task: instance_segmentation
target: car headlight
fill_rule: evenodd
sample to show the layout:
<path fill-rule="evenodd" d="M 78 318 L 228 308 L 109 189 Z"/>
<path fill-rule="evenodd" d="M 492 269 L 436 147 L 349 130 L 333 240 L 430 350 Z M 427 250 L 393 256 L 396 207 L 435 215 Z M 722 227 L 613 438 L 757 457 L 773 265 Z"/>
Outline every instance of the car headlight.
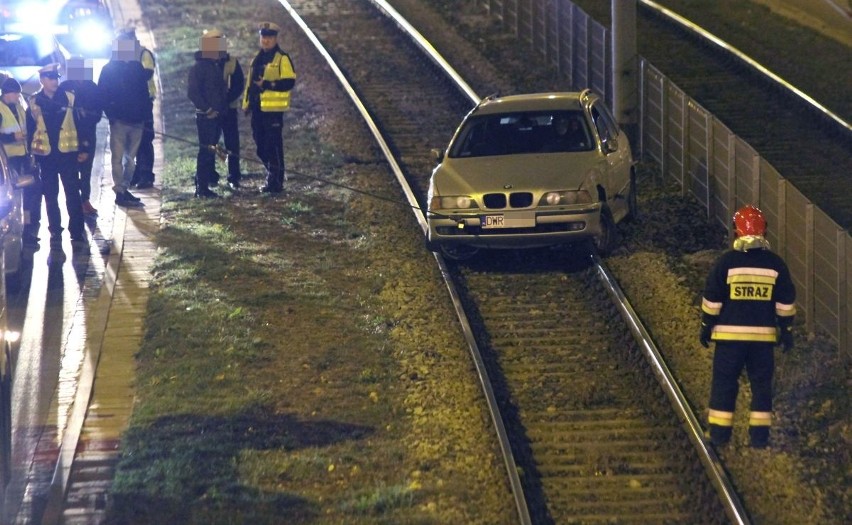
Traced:
<path fill-rule="evenodd" d="M 477 203 L 469 196 L 462 195 L 460 196 L 434 196 L 430 201 L 430 210 L 464 209 L 475 208 Z"/>
<path fill-rule="evenodd" d="M 556 206 L 561 205 L 584 204 L 588 204 L 593 202 L 591 196 L 587 190 L 579 190 L 577 191 L 560 191 L 548 192 L 544 194 L 541 200 L 540 205 Z"/>
<path fill-rule="evenodd" d="M 104 24 L 92 20 L 82 22 L 74 29 L 74 36 L 79 46 L 88 51 L 95 51 L 109 46 L 112 40 L 112 34 Z"/>

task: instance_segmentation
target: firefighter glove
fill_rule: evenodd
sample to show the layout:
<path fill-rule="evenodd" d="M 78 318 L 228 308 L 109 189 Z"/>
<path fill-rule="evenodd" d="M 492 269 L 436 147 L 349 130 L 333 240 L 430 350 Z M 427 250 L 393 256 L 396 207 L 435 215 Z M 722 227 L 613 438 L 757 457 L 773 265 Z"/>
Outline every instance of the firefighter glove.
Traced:
<path fill-rule="evenodd" d="M 782 327 L 780 331 L 779 342 L 782 346 L 782 350 L 785 354 L 793 348 L 794 342 L 793 338 L 792 327 L 788 326 L 786 327 Z"/>
<path fill-rule="evenodd" d="M 713 326 L 705 322 L 701 322 L 701 329 L 699 339 L 701 344 L 704 348 L 708 348 L 710 343 L 711 339 L 712 330 Z"/>

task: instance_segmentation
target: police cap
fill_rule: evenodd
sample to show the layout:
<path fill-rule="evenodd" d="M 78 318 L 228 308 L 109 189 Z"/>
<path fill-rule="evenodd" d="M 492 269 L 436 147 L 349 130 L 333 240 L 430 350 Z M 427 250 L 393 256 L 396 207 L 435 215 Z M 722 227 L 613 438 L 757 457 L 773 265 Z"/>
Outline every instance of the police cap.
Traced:
<path fill-rule="evenodd" d="M 258 30 L 261 36 L 277 36 L 281 28 L 276 24 L 272 22 L 262 22 L 259 26 Z"/>
<path fill-rule="evenodd" d="M 59 70 L 60 64 L 58 63 L 52 63 L 47 65 L 46 65 L 38 70 L 39 76 L 57 79 L 61 77 Z"/>

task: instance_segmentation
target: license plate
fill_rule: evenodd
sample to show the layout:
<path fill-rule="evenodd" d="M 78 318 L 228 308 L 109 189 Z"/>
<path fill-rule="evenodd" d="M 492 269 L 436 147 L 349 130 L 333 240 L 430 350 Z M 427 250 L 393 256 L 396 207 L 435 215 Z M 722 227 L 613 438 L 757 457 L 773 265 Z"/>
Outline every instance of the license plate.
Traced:
<path fill-rule="evenodd" d="M 527 228 L 535 226 L 535 218 L 533 214 L 515 215 L 510 216 L 500 215 L 486 215 L 481 217 L 481 228 L 486 229 L 517 228 Z"/>

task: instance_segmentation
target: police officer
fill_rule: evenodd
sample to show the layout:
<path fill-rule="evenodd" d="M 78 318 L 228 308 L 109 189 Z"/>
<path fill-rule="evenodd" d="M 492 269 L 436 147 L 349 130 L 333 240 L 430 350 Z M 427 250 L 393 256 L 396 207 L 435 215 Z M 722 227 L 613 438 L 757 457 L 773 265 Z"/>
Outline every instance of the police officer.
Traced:
<path fill-rule="evenodd" d="M 40 228 L 41 206 L 41 185 L 38 170 L 28 169 L 32 161 L 29 151 L 27 140 L 27 130 L 26 111 L 21 101 L 21 85 L 16 79 L 9 77 L 4 79 L 0 88 L 0 97 L 3 101 L 0 105 L 0 142 L 5 150 L 11 168 L 19 174 L 27 173 L 32 175 L 35 180 L 23 188 L 22 202 L 24 214 L 24 224 L 22 236 L 23 245 L 37 247 L 39 241 L 38 232 Z"/>
<path fill-rule="evenodd" d="M 283 124 L 283 113 L 290 108 L 290 92 L 295 83 L 296 75 L 290 57 L 279 47 L 278 38 L 280 27 L 273 22 L 262 22 L 259 27 L 260 50 L 252 61 L 242 105 L 244 111 L 251 113 L 251 125 L 258 156 L 267 170 L 267 181 L 260 191 L 264 193 L 276 194 L 282 192 L 285 173 L 282 130 Z"/>
<path fill-rule="evenodd" d="M 758 449 L 768 446 L 771 421 L 774 365 L 773 346 L 780 343 L 786 353 L 793 347 L 792 325 L 795 314 L 795 289 L 788 268 L 782 258 L 771 251 L 765 237 L 766 221 L 762 212 L 755 206 L 745 205 L 733 215 L 735 238 L 732 249 L 721 256 L 707 278 L 702 303 L 702 323 L 699 342 L 706 348 L 712 340 L 715 344 L 709 412 L 710 441 L 717 446 L 725 445 L 731 438 L 739 376 L 745 366 L 750 382 L 752 397 L 749 425 L 750 445 Z"/>
<path fill-rule="evenodd" d="M 88 153 L 79 150 L 74 104 L 74 95 L 59 89 L 59 64 L 54 63 L 39 69 L 39 77 L 42 88 L 28 100 L 27 119 L 28 141 L 41 170 L 42 186 L 47 215 L 51 249 L 60 249 L 62 242 L 61 234 L 63 230 L 61 214 L 58 202 L 59 182 L 61 180 L 64 191 L 69 220 L 68 227 L 74 249 L 88 245 L 83 217 L 76 162 L 84 160 Z"/>
<path fill-rule="evenodd" d="M 155 176 L 153 172 L 154 160 L 154 149 L 153 142 L 155 137 L 154 128 L 153 103 L 157 94 L 157 88 L 154 76 L 156 65 L 156 59 L 153 52 L 140 44 L 139 49 L 139 61 L 145 70 L 150 71 L 150 76 L 147 82 L 148 92 L 151 103 L 149 111 L 143 124 L 142 135 L 139 148 L 136 157 L 136 168 L 131 180 L 131 185 L 139 189 L 153 188 Z M 132 34 L 135 39 L 135 29 Z"/>
<path fill-rule="evenodd" d="M 232 190 L 240 189 L 242 176 L 240 166 L 240 143 L 238 113 L 242 100 L 243 92 L 245 88 L 245 77 L 238 60 L 227 52 L 224 38 L 220 36 L 222 49 L 221 66 L 227 89 L 228 107 L 223 115 L 220 115 L 220 125 L 222 130 L 224 145 L 228 153 L 227 159 L 228 169 L 227 181 Z"/>

